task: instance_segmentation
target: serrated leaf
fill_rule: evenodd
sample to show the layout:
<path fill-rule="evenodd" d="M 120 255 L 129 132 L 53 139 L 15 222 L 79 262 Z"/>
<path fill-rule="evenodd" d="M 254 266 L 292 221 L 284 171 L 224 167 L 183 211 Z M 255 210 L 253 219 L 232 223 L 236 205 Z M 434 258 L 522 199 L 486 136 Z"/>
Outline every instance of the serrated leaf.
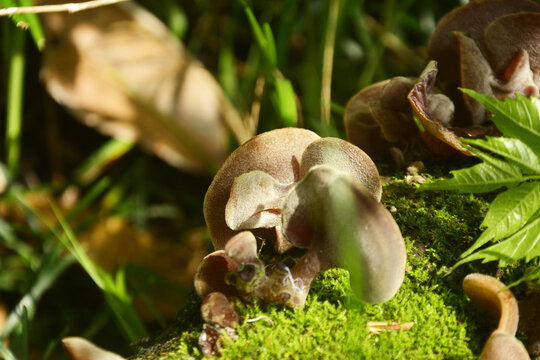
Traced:
<path fill-rule="evenodd" d="M 470 144 L 492 152 L 505 158 L 520 167 L 525 174 L 540 174 L 540 162 L 539 158 L 530 147 L 518 139 L 501 137 L 486 137 L 486 139 L 460 139 L 469 144 Z"/>
<path fill-rule="evenodd" d="M 483 151 L 467 146 L 465 147 L 473 154 L 482 160 L 487 164 L 491 165 L 498 171 L 505 176 L 506 176 L 518 179 L 522 179 L 523 177 L 520 170 L 518 166 L 501 159 L 494 157 Z"/>
<path fill-rule="evenodd" d="M 524 258 L 527 262 L 536 257 L 540 257 L 540 213 L 537 212 L 531 221 L 523 228 L 505 240 L 473 254 L 458 262 L 455 266 L 457 266 L 470 261 L 482 259 L 484 263 L 490 261 L 499 260 L 499 266 L 504 266 L 513 261 L 519 260 Z"/>
<path fill-rule="evenodd" d="M 422 185 L 419 190 L 451 190 L 466 193 L 482 193 L 489 192 L 504 186 L 511 186 L 520 182 L 523 178 L 518 174 L 514 174 L 504 173 L 500 171 L 493 165 L 485 163 L 480 163 L 470 168 L 451 171 L 453 178 L 436 181 Z"/>
<path fill-rule="evenodd" d="M 506 98 L 502 101 L 473 91 L 468 89 L 462 89 L 463 92 L 481 103 L 493 114 L 492 120 L 505 137 L 510 137 L 517 138 L 521 140 L 531 148 L 537 156 L 540 156 L 540 100 L 536 98 L 530 98 L 517 94 L 515 99 Z"/>
<path fill-rule="evenodd" d="M 460 257 L 465 257 L 492 239 L 496 241 L 511 235 L 519 230 L 522 226 L 526 224 L 533 215 L 539 210 L 540 202 L 540 182 L 528 182 L 516 187 L 510 189 L 498 195 L 491 204 L 481 226 L 486 228 L 478 240 L 465 252 Z"/>

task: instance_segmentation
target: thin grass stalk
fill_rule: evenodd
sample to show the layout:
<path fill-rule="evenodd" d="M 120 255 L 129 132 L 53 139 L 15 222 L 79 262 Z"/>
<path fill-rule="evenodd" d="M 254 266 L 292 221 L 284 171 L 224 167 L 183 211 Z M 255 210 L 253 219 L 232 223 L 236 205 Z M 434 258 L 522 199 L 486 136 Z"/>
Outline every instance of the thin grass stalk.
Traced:
<path fill-rule="evenodd" d="M 26 308 L 24 307 L 23 309 L 21 325 L 20 346 L 20 359 L 23 360 L 28 360 L 28 312 Z"/>
<path fill-rule="evenodd" d="M 119 327 L 123 332 L 127 339 L 132 342 L 148 335 L 148 333 L 142 321 L 130 303 L 130 299 L 125 288 L 125 280 L 120 272 L 115 282 L 111 275 L 98 266 L 89 258 L 81 244 L 78 241 L 69 225 L 64 218 L 55 203 L 51 202 L 50 204 L 53 211 L 61 226 L 63 233 L 58 237 L 64 245 L 78 261 L 95 283 L 103 292 L 106 301 L 113 313 L 116 321 Z"/>
<path fill-rule="evenodd" d="M 23 107 L 24 80 L 25 74 L 25 54 L 24 52 L 26 40 L 26 36 L 25 32 L 19 29 L 14 29 L 12 33 L 10 62 L 9 71 L 7 101 L 7 110 L 6 117 L 7 121 L 6 132 L 6 152 L 8 169 L 12 180 L 17 177 L 19 169 L 21 146 L 22 113 Z"/>
<path fill-rule="evenodd" d="M 1 342 L 0 343 L 0 357 L 5 360 L 17 360 L 16 358 L 10 350 Z"/>
<path fill-rule="evenodd" d="M 340 2 L 339 0 L 331 0 L 329 6 L 329 10 L 325 38 L 325 43 L 323 53 L 322 78 L 321 89 L 321 118 L 323 127 L 328 129 L 330 127 L 331 119 L 331 93 L 332 77 L 335 42 L 338 18 L 339 14 Z"/>
<path fill-rule="evenodd" d="M 28 293 L 24 295 L 15 308 L 9 315 L 6 321 L 3 331 L 0 335 L 0 340 L 7 338 L 15 329 L 20 323 L 24 311 L 28 311 L 28 318 L 33 318 L 37 304 L 37 302 L 48 289 L 53 285 L 56 280 L 74 261 L 74 257 L 62 257 L 61 252 L 56 249 L 49 255 L 49 259 L 44 264 L 38 273 L 37 279 Z"/>

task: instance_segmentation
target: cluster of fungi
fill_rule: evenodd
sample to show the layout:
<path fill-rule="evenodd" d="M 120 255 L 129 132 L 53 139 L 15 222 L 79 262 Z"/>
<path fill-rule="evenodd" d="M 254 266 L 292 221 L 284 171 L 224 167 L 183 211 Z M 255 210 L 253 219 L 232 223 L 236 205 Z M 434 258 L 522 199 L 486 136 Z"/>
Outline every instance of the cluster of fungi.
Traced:
<path fill-rule="evenodd" d="M 415 140 L 421 138 L 431 153 L 445 156 L 458 153 L 471 155 L 458 138 L 474 138 L 500 134 L 490 122 L 484 106 L 459 90 L 465 88 L 499 99 L 519 95 L 539 97 L 540 82 L 540 5 L 534 1 L 524 0 L 476 0 L 453 10 L 442 18 L 430 38 L 427 47 L 430 61 L 418 78 L 400 76 L 370 85 L 353 96 L 348 102 L 344 119 L 348 139 L 371 156 L 379 155 L 389 152 L 395 157 L 410 149 Z"/>
<path fill-rule="evenodd" d="M 195 289 L 207 308 L 228 308 L 224 299 L 235 297 L 248 301 L 279 302 L 291 307 L 299 307 L 304 304 L 313 279 L 324 270 L 334 267 L 343 267 L 350 271 L 352 289 L 359 298 L 367 302 L 383 302 L 391 298 L 398 290 L 404 278 L 406 255 L 405 245 L 400 230 L 389 212 L 380 202 L 382 190 L 378 172 L 373 162 L 362 150 L 346 141 L 336 138 L 322 138 L 309 130 L 294 128 L 284 128 L 262 133 L 245 143 L 233 152 L 216 175 L 207 192 L 204 203 L 204 215 L 216 250 L 204 258 L 195 276 Z M 203 316 L 209 325 L 203 330 L 203 339 L 210 338 L 216 327 L 227 328 L 206 314 L 219 312 L 203 311 Z M 263 251 L 258 250 L 257 237 L 273 243 Z M 232 311 L 227 310 L 228 318 L 235 318 Z"/>
<path fill-rule="evenodd" d="M 471 155 L 458 138 L 497 135 L 498 131 L 490 122 L 483 105 L 459 91 L 460 86 L 500 99 L 519 95 L 539 97 L 540 83 L 540 4 L 527 0 L 476 0 L 458 8 L 443 17 L 429 40 L 428 51 L 431 60 L 418 78 L 397 77 L 374 84 L 360 91 L 348 101 L 344 121 L 349 142 L 335 138 L 321 138 L 311 131 L 293 128 L 275 130 L 255 136 L 231 154 L 213 180 L 204 201 L 204 213 L 215 251 L 204 258 L 195 277 L 195 290 L 203 300 L 201 312 L 206 323 L 199 341 L 204 355 L 219 354 L 220 334 L 224 331 L 234 338 L 239 319 L 228 299 L 235 298 L 248 301 L 278 302 L 291 307 L 301 307 L 305 302 L 313 279 L 324 270 L 334 267 L 347 268 L 351 275 L 351 289 L 360 300 L 372 303 L 384 302 L 393 297 L 402 283 L 405 271 L 406 251 L 401 233 L 390 213 L 380 202 L 382 190 L 378 172 L 370 157 L 390 152 L 395 158 L 401 156 L 413 139 L 420 138 L 432 153 L 443 155 L 459 153 Z M 464 289 L 473 302 L 500 317 L 499 325 L 486 344 L 481 359 L 530 359 L 523 345 L 515 337 L 519 316 L 516 300 L 503 284 L 488 276 L 473 274 L 464 280 Z"/>

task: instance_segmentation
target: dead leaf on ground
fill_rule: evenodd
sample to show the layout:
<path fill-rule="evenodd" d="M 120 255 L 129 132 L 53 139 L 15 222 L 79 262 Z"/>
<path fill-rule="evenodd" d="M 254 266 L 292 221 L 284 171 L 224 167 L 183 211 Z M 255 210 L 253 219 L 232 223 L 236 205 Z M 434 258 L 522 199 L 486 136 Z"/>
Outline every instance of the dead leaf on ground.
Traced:
<path fill-rule="evenodd" d="M 107 135 L 137 140 L 144 146 L 176 167 L 195 172 L 216 170 L 227 154 L 228 127 L 241 144 L 251 137 L 236 111 L 227 100 L 218 83 L 206 69 L 188 53 L 182 43 L 171 35 L 165 25 L 142 7 L 133 2 L 127 2 L 74 13 L 52 13 L 42 15 L 47 41 L 43 56 L 41 76 L 49 93 L 56 101 L 72 110 L 77 118 Z"/>

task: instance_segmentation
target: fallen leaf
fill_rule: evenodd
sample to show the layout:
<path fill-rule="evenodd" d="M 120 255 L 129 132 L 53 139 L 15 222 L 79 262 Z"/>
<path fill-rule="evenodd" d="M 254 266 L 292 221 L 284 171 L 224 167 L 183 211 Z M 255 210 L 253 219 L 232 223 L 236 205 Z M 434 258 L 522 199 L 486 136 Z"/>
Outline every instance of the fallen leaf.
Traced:
<path fill-rule="evenodd" d="M 70 109 L 78 119 L 106 134 L 111 136 L 138 140 L 142 145 L 174 166 L 194 172 L 215 171 L 225 158 L 228 145 L 228 126 L 241 144 L 252 136 L 243 125 L 239 116 L 227 100 L 217 82 L 203 66 L 189 54 L 181 42 L 170 34 L 166 26 L 145 9 L 134 2 L 124 2 L 118 4 L 72 13 L 52 13 L 42 15 L 47 42 L 43 54 L 41 77 L 48 91 L 55 100 Z"/>

